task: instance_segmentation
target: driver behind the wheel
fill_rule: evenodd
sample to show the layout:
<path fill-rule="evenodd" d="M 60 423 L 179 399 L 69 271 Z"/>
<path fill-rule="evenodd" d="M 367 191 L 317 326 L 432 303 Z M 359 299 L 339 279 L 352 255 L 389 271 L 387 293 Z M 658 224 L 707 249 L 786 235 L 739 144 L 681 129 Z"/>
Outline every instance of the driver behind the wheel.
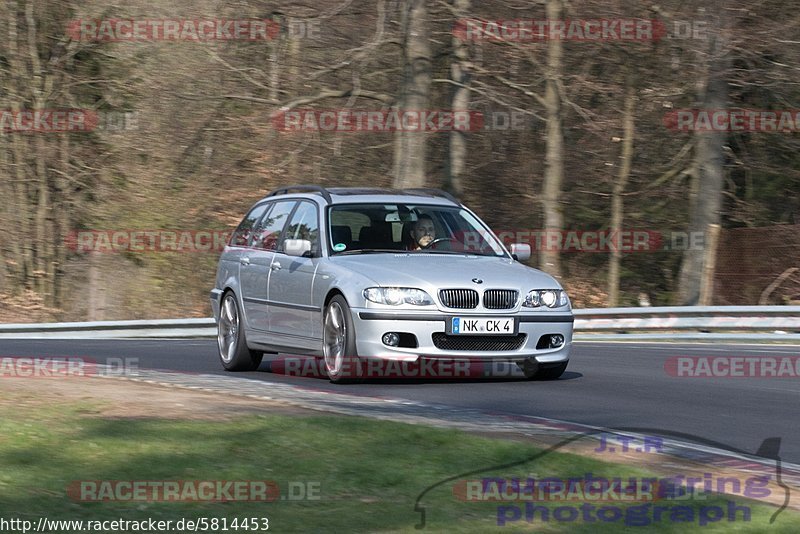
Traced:
<path fill-rule="evenodd" d="M 411 238 L 406 246 L 406 250 L 419 250 L 424 248 L 431 244 L 436 239 L 436 232 L 434 223 L 432 219 L 429 215 L 421 215 L 411 228 L 410 235 Z"/>

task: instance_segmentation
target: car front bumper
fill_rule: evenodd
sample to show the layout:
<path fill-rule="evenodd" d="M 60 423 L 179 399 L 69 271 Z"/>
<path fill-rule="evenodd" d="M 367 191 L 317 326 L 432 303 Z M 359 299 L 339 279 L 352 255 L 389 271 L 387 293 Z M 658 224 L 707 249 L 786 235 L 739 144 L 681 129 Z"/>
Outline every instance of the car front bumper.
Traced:
<path fill-rule="evenodd" d="M 352 313 L 356 334 L 357 351 L 360 358 L 389 360 L 414 361 L 420 358 L 476 361 L 521 362 L 533 360 L 541 364 L 555 364 L 568 361 L 572 338 L 574 318 L 572 312 L 560 312 L 521 314 L 474 314 L 457 314 L 378 311 L 374 309 L 354 308 Z M 491 339 L 478 350 L 469 347 L 469 335 L 447 336 L 448 341 L 458 336 L 457 343 L 464 346 L 458 350 L 447 350 L 436 346 L 433 338 L 436 333 L 440 338 L 446 334 L 446 324 L 453 316 L 464 317 L 490 317 L 494 318 L 511 317 L 518 318 L 518 333 L 527 336 L 520 346 L 507 350 L 491 350 Z M 418 344 L 417 348 L 389 347 L 382 342 L 383 335 L 389 331 L 415 335 Z M 557 348 L 536 349 L 541 337 L 558 333 L 564 337 L 564 344 Z M 507 336 L 486 336 L 499 340 Z"/>

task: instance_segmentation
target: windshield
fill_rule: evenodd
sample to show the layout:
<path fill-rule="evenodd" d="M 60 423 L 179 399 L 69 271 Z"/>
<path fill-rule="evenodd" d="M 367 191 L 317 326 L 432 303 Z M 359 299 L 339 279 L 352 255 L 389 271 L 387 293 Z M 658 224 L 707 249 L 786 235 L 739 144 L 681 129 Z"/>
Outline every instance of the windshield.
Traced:
<path fill-rule="evenodd" d="M 395 253 L 399 251 L 422 253 L 465 254 L 487 256 L 507 256 L 506 251 L 487 227 L 470 212 L 462 208 L 432 205 L 371 203 L 339 205 L 331 207 L 329 213 L 329 248 L 332 255 L 376 253 Z"/>

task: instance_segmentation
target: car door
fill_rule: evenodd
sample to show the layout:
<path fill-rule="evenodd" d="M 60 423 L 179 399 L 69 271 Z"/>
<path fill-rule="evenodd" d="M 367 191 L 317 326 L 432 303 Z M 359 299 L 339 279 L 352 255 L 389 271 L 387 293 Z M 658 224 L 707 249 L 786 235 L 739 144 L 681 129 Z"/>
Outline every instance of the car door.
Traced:
<path fill-rule="evenodd" d="M 248 325 L 251 328 L 265 332 L 269 331 L 268 281 L 273 258 L 280 234 L 296 202 L 291 200 L 272 202 L 253 230 L 249 248 L 240 257 L 240 277 L 243 293 L 242 298 Z"/>
<path fill-rule="evenodd" d="M 237 252 L 236 257 L 238 273 L 239 289 L 245 323 L 249 329 L 267 330 L 266 301 L 266 279 L 267 269 L 259 269 L 259 262 L 256 258 L 256 254 L 251 247 L 254 234 L 257 230 L 260 222 L 272 206 L 272 203 L 263 203 L 254 207 L 244 218 L 232 236 L 231 245 Z"/>
<path fill-rule="evenodd" d="M 312 302 L 312 293 L 314 277 L 321 254 L 321 246 L 319 238 L 319 209 L 315 203 L 308 201 L 301 201 L 293 213 L 274 257 L 269 282 L 269 301 L 270 332 L 287 337 L 286 343 L 295 346 L 303 346 L 314 347 L 314 344 L 303 343 L 303 338 L 316 340 L 318 345 L 319 328 L 315 328 L 320 311 L 319 303 Z M 290 239 L 303 239 L 312 242 L 311 250 L 304 256 L 291 256 L 285 253 L 285 242 Z"/>

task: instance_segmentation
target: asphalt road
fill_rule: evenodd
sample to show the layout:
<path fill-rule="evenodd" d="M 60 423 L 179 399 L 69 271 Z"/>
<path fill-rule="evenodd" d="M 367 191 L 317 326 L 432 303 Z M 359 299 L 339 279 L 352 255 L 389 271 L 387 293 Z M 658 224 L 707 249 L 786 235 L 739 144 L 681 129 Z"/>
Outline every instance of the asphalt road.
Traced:
<path fill-rule="evenodd" d="M 392 397 L 505 413 L 531 415 L 610 428 L 647 427 L 685 433 L 754 453 L 764 438 L 782 437 L 781 456 L 784 461 L 800 464 L 800 378 L 680 378 L 668 375 L 664 364 L 673 356 L 800 356 L 800 347 L 779 346 L 603 343 L 575 343 L 568 371 L 556 382 L 532 382 L 511 378 L 480 380 L 435 380 L 373 381 L 352 385 L 334 385 L 321 378 L 289 376 L 269 371 L 273 365 L 267 358 L 257 372 L 237 374 L 244 379 L 275 381 L 317 389 L 371 396 Z M 119 362 L 108 358 L 125 359 L 130 364 L 145 368 L 198 373 L 225 374 L 217 360 L 215 341 L 209 340 L 78 340 L 1 340 L 0 356 L 51 357 L 86 357 L 101 363 Z"/>

